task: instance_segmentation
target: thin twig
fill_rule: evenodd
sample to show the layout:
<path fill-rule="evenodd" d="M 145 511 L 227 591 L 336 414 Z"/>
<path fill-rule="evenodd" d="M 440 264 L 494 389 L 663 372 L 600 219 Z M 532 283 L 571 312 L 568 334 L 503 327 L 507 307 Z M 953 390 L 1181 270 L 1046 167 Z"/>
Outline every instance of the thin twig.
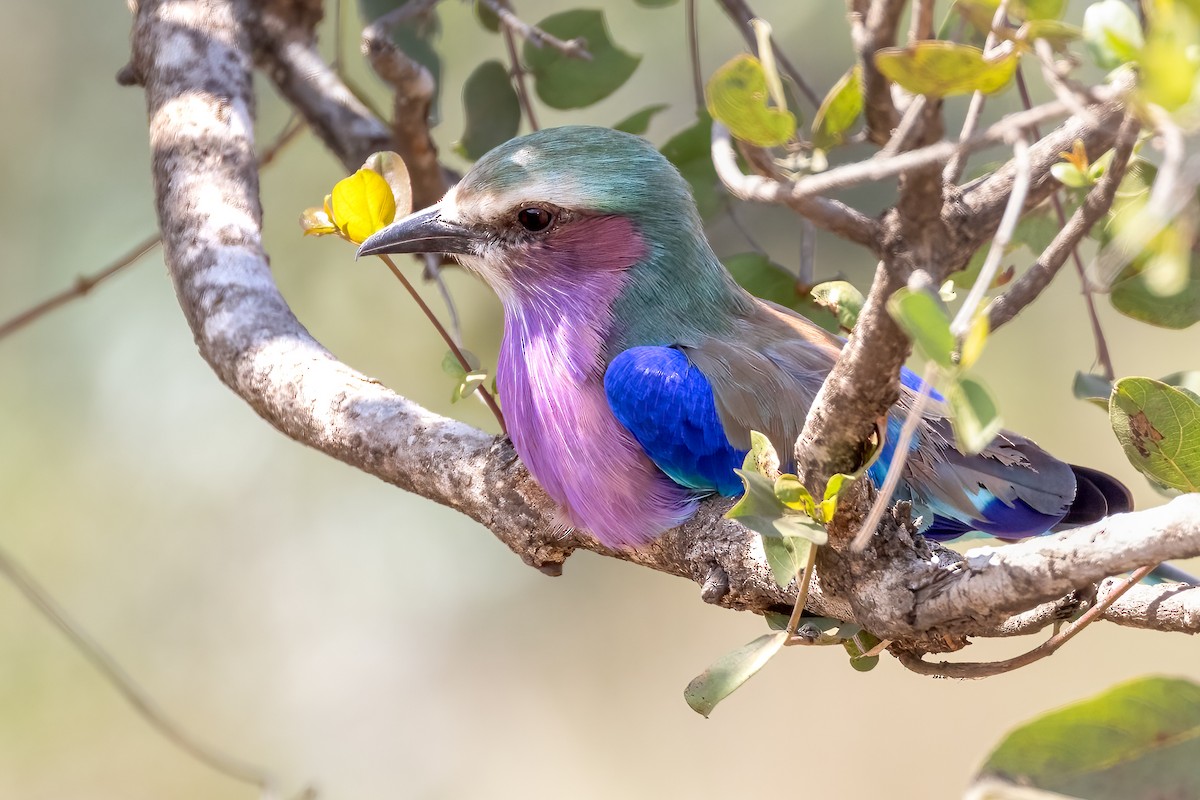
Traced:
<path fill-rule="evenodd" d="M 791 182 L 775 181 L 776 186 L 766 193 L 756 190 L 754 199 L 767 202 L 784 202 L 845 189 L 864 183 L 883 180 L 907 171 L 948 160 L 959 152 L 971 152 L 991 146 L 1010 138 L 1018 131 L 1037 123 L 1061 116 L 1069 111 L 1061 102 L 1053 101 L 1028 111 L 1016 112 L 1006 116 L 981 132 L 962 142 L 941 141 L 913 150 L 882 158 L 874 158 L 841 166 Z"/>
<path fill-rule="evenodd" d="M 927 662 L 917 655 L 910 653 L 900 653 L 899 660 L 907 669 L 925 675 L 969 679 L 989 677 L 1018 669 L 1051 655 L 1093 622 L 1098 619 L 1123 595 L 1153 571 L 1154 565 L 1139 568 L 1110 590 L 1105 597 L 1090 608 L 1074 622 L 1064 627 L 1041 645 L 1014 658 L 995 662 Z"/>
<path fill-rule="evenodd" d="M 878 159 L 887 158 L 908 149 L 908 144 L 923 117 L 926 101 L 926 95 L 916 95 L 910 102 L 904 114 L 888 142 L 874 157 Z"/>
<path fill-rule="evenodd" d="M 1070 255 L 1079 279 L 1095 347 L 1097 361 L 1103 373 L 1110 381 L 1114 379 L 1115 372 L 1107 342 L 1100 320 L 1093 290 L 1078 249 L 1078 244 L 1099 218 L 1111 207 L 1119 182 L 1125 171 L 1138 128 L 1136 121 L 1127 116 L 1123 124 L 1132 125 L 1131 131 L 1125 131 L 1130 137 L 1124 144 L 1119 136 L 1115 147 L 1125 152 L 1121 165 L 1117 167 L 1117 180 L 1113 182 L 1100 182 L 1106 186 L 1103 207 L 1090 219 L 1078 218 L 1080 223 L 1087 222 L 1087 227 L 1079 232 L 1070 248 Z M 1022 68 L 1019 64 L 1016 71 L 1016 81 L 1020 97 L 1026 109 L 1033 105 Z M 1051 202 L 1060 226 L 1060 236 L 1067 227 L 1067 221 L 1059 190 L 1051 193 Z M 1061 261 L 1047 278 L 1047 283 L 1060 266 Z M 1035 125 L 1032 129 L 1035 136 L 1040 136 Z"/>
<path fill-rule="evenodd" d="M 126 699 L 138 714 L 171 743 L 221 774 L 259 788 L 263 798 L 275 797 L 275 782 L 265 770 L 242 761 L 201 742 L 171 719 L 159 706 L 98 642 L 92 638 L 16 560 L 4 550 L 0 548 L 0 572 L 43 617 L 54 625 L 80 654 Z"/>
<path fill-rule="evenodd" d="M 888 467 L 884 481 L 877 494 L 870 511 L 862 523 L 851 545 L 852 552 L 860 552 L 865 549 L 887 509 L 891 507 L 891 502 L 903 472 L 915 431 L 923 419 L 924 409 L 931 397 L 932 382 L 936 374 L 937 365 L 931 361 L 926 365 L 921 377 L 920 388 L 909 410 L 894 448 L 891 462 Z"/>
<path fill-rule="evenodd" d="M 879 248 L 878 234 L 879 222 L 839 201 L 821 197 L 803 195 L 792 197 L 788 191 L 790 184 L 776 178 L 744 174 L 738 165 L 729 130 L 717 121 L 713 123 L 711 157 L 716 171 L 722 182 L 735 197 L 748 201 L 786 204 L 818 225 L 874 251 Z M 753 163 L 756 151 L 748 151 Z"/>
<path fill-rule="evenodd" d="M 503 25 L 503 36 L 510 65 L 510 76 L 514 82 L 521 108 L 532 130 L 536 132 L 540 129 L 529 92 L 526 80 L 526 71 L 521 63 L 515 43 L 515 35 L 511 26 Z"/>
<path fill-rule="evenodd" d="M 586 42 L 579 38 L 564 41 L 535 26 L 521 20 L 508 6 L 507 0 L 480 0 L 484 5 L 496 15 L 504 28 L 537 47 L 549 46 L 568 57 L 591 61 L 593 56 L 586 48 Z"/>
<path fill-rule="evenodd" d="M 1018 135 L 1014 143 L 1014 158 L 1016 172 L 1009 200 L 999 226 L 998 226 L 981 270 L 951 324 L 951 331 L 958 337 L 965 336 L 970 329 L 975 314 L 991 285 L 1022 215 L 1031 180 L 1031 173 L 1028 141 L 1024 135 Z"/>
<path fill-rule="evenodd" d="M 817 241 L 815 224 L 807 218 L 802 217 L 800 227 L 801 236 L 799 266 L 797 278 L 797 286 L 804 294 L 808 294 L 815 282 L 815 266 Z"/>
<path fill-rule="evenodd" d="M 1010 286 L 1006 292 L 993 300 L 988 306 L 989 328 L 993 331 L 1012 319 L 1025 307 L 1040 295 L 1066 261 L 1069 253 L 1076 252 L 1077 245 L 1103 215 L 1110 209 L 1118 187 L 1126 171 L 1139 128 L 1137 117 L 1131 114 L 1125 117 L 1115 142 L 1113 158 L 1105 174 L 1091 190 L 1068 222 L 1063 223 L 1051 243 L 1039 256 L 1037 262 Z M 1098 329 L 1098 320 L 1093 319 L 1093 333 L 1096 339 L 1097 357 L 1107 356 L 1107 348 L 1102 331 Z M 1092 296 L 1085 282 L 1083 291 L 1088 299 Z M 1111 369 L 1111 362 L 1106 358 L 1102 361 Z M 1094 303 L 1089 307 L 1094 311 Z"/>
<path fill-rule="evenodd" d="M 442 256 L 438 254 L 426 254 L 423 259 L 424 265 L 423 275 L 426 280 L 434 283 L 442 297 L 447 309 L 450 319 L 450 330 L 456 343 L 461 344 L 463 340 L 460 317 L 456 304 L 443 275 L 442 268 Z"/>
<path fill-rule="evenodd" d="M 700 61 L 698 22 L 696 4 L 696 0 L 686 0 L 685 7 L 685 24 L 687 28 L 688 36 L 689 55 L 695 99 L 697 109 L 705 108 L 704 84 Z"/>
<path fill-rule="evenodd" d="M 31 324 L 52 311 L 86 295 L 97 286 L 145 256 L 161 242 L 161 236 L 156 234 L 141 241 L 106 267 L 93 274 L 78 276 L 72 286 L 17 314 L 10 319 L 0 324 L 0 340 Z M 264 150 L 259 159 L 259 169 L 270 164 L 286 145 L 292 141 L 306 126 L 304 122 L 293 115 L 273 142 Z"/>
<path fill-rule="evenodd" d="M 160 235 L 156 234 L 140 242 L 111 264 L 93 275 L 78 276 L 71 287 L 60 292 L 0 324 L 0 339 L 10 335 L 39 319 L 50 312 L 74 300 L 84 296 L 101 283 L 137 261 L 161 243 Z"/>
<path fill-rule="evenodd" d="M 439 334 L 464 371 L 470 373 L 475 369 L 468 361 L 456 342 L 412 284 L 388 255 L 379 255 L 392 273 L 401 283 Z M 503 434 L 507 431 L 503 415 L 491 394 L 486 388 L 479 386 L 475 391 L 479 393 L 497 421 Z"/>
<path fill-rule="evenodd" d="M 910 20 L 909 45 L 913 45 L 920 40 L 933 38 L 933 27 L 934 5 L 933 0 L 915 0 Z"/>
<path fill-rule="evenodd" d="M 802 572 L 798 577 L 798 594 L 788 621 L 786 628 L 789 638 L 795 637 L 808 598 L 815 567 L 818 545 L 810 543 L 807 560 Z"/>
<path fill-rule="evenodd" d="M 972 95 L 959 137 L 961 143 L 972 136 L 981 117 L 986 98 L 984 92 L 976 91 Z M 1002 27 L 1007 25 L 1007 8 L 1008 0 L 1001 0 L 994 15 L 985 42 L 984 51 L 987 55 L 996 44 L 998 38 L 997 31 Z M 967 159 L 965 153 L 956 153 L 954 157 L 948 162 L 943 172 L 943 182 L 948 185 L 956 184 L 961 177 Z M 1035 133 L 1035 138 L 1041 138 Z M 1026 108 L 1031 107 L 1026 103 Z"/>
<path fill-rule="evenodd" d="M 717 0 L 737 27 L 749 47 L 757 51 L 757 36 L 750 23 L 757 16 L 744 0 Z M 770 43 L 776 60 L 785 73 L 815 109 L 821 105 L 821 98 L 806 81 L 795 66 L 781 49 L 772 36 Z"/>

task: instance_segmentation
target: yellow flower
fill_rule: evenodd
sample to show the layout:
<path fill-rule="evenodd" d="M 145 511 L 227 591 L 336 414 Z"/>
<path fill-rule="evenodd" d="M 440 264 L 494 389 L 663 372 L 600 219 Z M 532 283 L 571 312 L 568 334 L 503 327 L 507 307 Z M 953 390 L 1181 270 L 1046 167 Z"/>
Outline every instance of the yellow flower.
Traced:
<path fill-rule="evenodd" d="M 411 209 L 411 194 L 408 171 L 398 154 L 389 151 L 372 154 L 358 171 L 337 183 L 325 200 L 322 208 L 308 208 L 301 214 L 300 221 L 304 234 L 318 236 L 334 234 L 358 245 L 373 233 L 392 223 L 398 214 L 407 215 Z"/>

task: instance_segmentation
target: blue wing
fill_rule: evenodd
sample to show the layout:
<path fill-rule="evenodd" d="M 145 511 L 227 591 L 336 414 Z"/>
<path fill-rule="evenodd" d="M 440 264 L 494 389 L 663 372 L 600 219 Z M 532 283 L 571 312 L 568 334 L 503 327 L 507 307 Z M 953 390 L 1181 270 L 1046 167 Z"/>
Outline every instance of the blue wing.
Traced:
<path fill-rule="evenodd" d="M 623 351 L 612 360 L 604 376 L 606 397 L 616 418 L 634 437 L 652 461 L 675 482 L 701 492 L 717 492 L 728 497 L 742 493 L 742 483 L 733 470 L 742 465 L 746 452 L 731 445 L 720 420 L 710 383 L 681 350 L 669 347 L 641 346 Z"/>
<path fill-rule="evenodd" d="M 1048 455 L 1027 439 L 1006 432 L 981 454 L 964 457 L 953 445 L 952 435 L 946 419 L 931 417 L 919 427 L 911 443 L 906 478 L 897 489 L 895 500 L 910 500 L 923 521 L 923 535 L 940 540 L 952 539 L 974 531 L 1002 538 L 1020 538 L 1048 533 L 1070 511 L 1077 489 L 1072 467 Z M 893 458 L 903 416 L 894 413 L 889 416 L 884 448 L 867 474 L 878 488 Z M 921 379 L 906 368 L 901 373 L 901 384 L 915 392 L 921 389 Z M 940 402 L 945 399 L 934 390 L 931 397 Z"/>

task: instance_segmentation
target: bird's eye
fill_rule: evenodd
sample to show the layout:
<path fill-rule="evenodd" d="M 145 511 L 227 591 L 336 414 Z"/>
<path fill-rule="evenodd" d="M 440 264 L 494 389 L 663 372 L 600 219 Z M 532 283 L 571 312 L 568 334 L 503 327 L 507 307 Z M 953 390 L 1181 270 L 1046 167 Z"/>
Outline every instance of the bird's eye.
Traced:
<path fill-rule="evenodd" d="M 517 221 L 522 227 L 531 232 L 539 232 L 544 230 L 550 226 L 554 218 L 552 213 L 546 209 L 535 206 L 520 209 L 517 214 Z"/>

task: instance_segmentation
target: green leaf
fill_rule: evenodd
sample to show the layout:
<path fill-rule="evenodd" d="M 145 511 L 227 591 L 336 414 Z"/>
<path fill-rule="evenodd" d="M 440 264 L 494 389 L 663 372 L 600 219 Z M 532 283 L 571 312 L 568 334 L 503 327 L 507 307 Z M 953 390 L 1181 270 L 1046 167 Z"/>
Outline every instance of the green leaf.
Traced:
<path fill-rule="evenodd" d="M 753 676 L 782 648 L 788 637 L 785 631 L 762 635 L 741 648 L 720 658 L 701 674 L 692 680 L 684 690 L 685 700 L 692 709 L 706 717 L 710 715 L 716 706 Z"/>
<path fill-rule="evenodd" d="M 729 207 L 729 196 L 717 176 L 710 154 L 712 121 L 706 111 L 698 110 L 696 123 L 672 137 L 661 147 L 661 152 L 680 172 L 690 185 L 702 218 L 707 220 Z"/>
<path fill-rule="evenodd" d="M 1090 800 L 1149 800 L 1153 798 L 1200 798 L 1200 701 L 1200 685 L 1180 678 L 1146 677 L 1113 688 L 1100 695 L 1047 714 L 1012 731 L 989 756 L 976 780 L 995 779 Z"/>
<path fill-rule="evenodd" d="M 1128 62 L 1137 60 L 1144 43 L 1140 22 L 1131 6 L 1121 0 L 1101 0 L 1087 7 L 1084 14 L 1083 35 L 1086 46 L 1096 63 L 1104 69 L 1113 69 Z"/>
<path fill-rule="evenodd" d="M 779 458 L 772 444 L 766 435 L 756 430 L 750 430 L 750 437 L 751 446 L 744 459 L 742 469 L 768 477 L 777 474 L 779 469 Z"/>
<path fill-rule="evenodd" d="M 751 252 L 734 255 L 723 259 L 724 265 L 738 283 L 751 294 L 797 311 L 816 324 L 834 333 L 839 332 L 839 323 L 832 313 L 818 304 L 809 293 L 803 292 L 796 276 L 783 267 L 773 262 L 764 254 Z"/>
<path fill-rule="evenodd" d="M 463 89 L 463 100 L 465 112 L 465 130 L 461 140 L 454 146 L 455 151 L 464 157 L 474 161 L 496 146 L 516 136 L 521 122 L 521 111 L 517 94 L 513 87 L 506 67 L 498 60 L 489 60 L 479 65 L 466 80 Z"/>
<path fill-rule="evenodd" d="M 810 548 L 814 546 L 809 540 L 799 537 L 776 537 L 762 536 L 761 540 L 765 555 L 775 581 L 782 588 L 786 588 L 807 565 Z"/>
<path fill-rule="evenodd" d="M 905 331 L 925 356 L 944 368 L 950 369 L 955 366 L 953 356 L 958 344 L 950 329 L 950 319 L 939 299 L 927 290 L 915 291 L 902 287 L 892 295 L 888 302 L 888 309 L 893 318 Z"/>
<path fill-rule="evenodd" d="M 602 11 L 579 9 L 554 14 L 537 23 L 540 29 L 563 40 L 583 38 L 593 59 L 589 60 L 568 57 L 551 47 L 538 47 L 527 40 L 523 48 L 523 61 L 534 77 L 536 91 L 540 99 L 554 109 L 574 109 L 589 106 L 609 96 L 628 80 L 640 63 L 641 57 L 632 55 L 616 47 L 610 37 Z"/>
<path fill-rule="evenodd" d="M 1109 399 L 1112 392 L 1112 382 L 1102 375 L 1090 374 L 1079 371 L 1075 375 L 1073 386 L 1073 393 L 1075 398 L 1087 401 L 1107 411 L 1109 406 Z"/>
<path fill-rule="evenodd" d="M 1072 188 L 1089 188 L 1094 182 L 1088 174 L 1082 171 L 1076 165 L 1066 162 L 1057 162 L 1051 166 L 1050 171 L 1053 177 L 1065 186 Z"/>
<path fill-rule="evenodd" d="M 1159 380 L 1167 385 L 1175 387 L 1196 397 L 1200 401 L 1200 371 L 1179 371 L 1163 377 Z"/>
<path fill-rule="evenodd" d="M 856 65 L 839 79 L 824 98 L 814 118 L 812 125 L 813 146 L 825 151 L 844 142 L 847 133 L 862 114 L 864 103 L 861 81 L 861 67 Z"/>
<path fill-rule="evenodd" d="M 653 104 L 633 114 L 612 126 L 614 129 L 636 135 L 643 135 L 648 129 L 652 118 L 662 111 L 668 108 L 668 104 Z"/>
<path fill-rule="evenodd" d="M 836 512 L 838 500 L 842 492 L 855 480 L 856 476 L 836 472 L 828 481 L 825 488 L 823 499 L 819 505 L 816 517 L 821 521 L 827 523 L 832 520 Z"/>
<path fill-rule="evenodd" d="M 863 295 L 858 289 L 847 281 L 836 280 L 824 282 L 813 287 L 811 295 L 816 304 L 834 314 L 838 325 L 841 330 L 848 332 L 852 330 L 865 302 Z"/>
<path fill-rule="evenodd" d="M 709 80 L 706 88 L 707 108 L 712 117 L 727 126 L 736 138 L 756 146 L 769 147 L 780 145 L 791 139 L 796 130 L 796 118 L 789 110 L 768 106 L 767 78 L 761 62 L 752 56 L 743 54 L 732 59 L 717 70 Z"/>
<path fill-rule="evenodd" d="M 498 15 L 489 7 L 480 0 L 475 0 L 474 9 L 476 17 L 482 27 L 489 31 L 494 33 L 499 32 L 501 25 Z"/>
<path fill-rule="evenodd" d="M 394 220 L 396 208 L 395 200 L 390 184 L 378 173 L 369 169 L 360 169 L 352 175 L 338 182 L 332 190 L 331 203 L 333 221 L 350 241 L 359 244 L 373 233 L 388 225 Z"/>
<path fill-rule="evenodd" d="M 947 385 L 946 396 L 952 412 L 952 424 L 958 449 L 966 455 L 978 454 L 992 441 L 1003 426 L 994 400 L 982 384 L 971 378 L 963 376 Z"/>
<path fill-rule="evenodd" d="M 867 631 L 860 631 L 852 637 L 845 639 L 842 643 L 850 658 L 850 662 L 853 669 L 860 672 L 867 672 L 872 670 L 879 664 L 879 655 L 868 656 L 864 655 L 882 642 Z"/>
<path fill-rule="evenodd" d="M 1124 315 L 1156 326 L 1173 329 L 1185 329 L 1200 320 L 1200 258 L 1193 250 L 1192 235 L 1187 225 L 1178 223 L 1163 229 L 1131 263 L 1123 269 L 1113 283 L 1110 296 L 1113 306 Z"/>
<path fill-rule="evenodd" d="M 782 503 L 776 495 L 774 482 L 758 473 L 745 470 L 735 470 L 742 479 L 745 490 L 743 496 L 724 516 L 733 519 L 766 538 L 795 537 L 806 539 L 817 544 L 825 544 L 829 538 L 824 527 L 807 515 L 794 512 Z"/>
<path fill-rule="evenodd" d="M 942 97 L 981 91 L 986 94 L 994 93 L 1005 87 L 1012 80 L 1020 55 L 1013 49 L 999 59 L 987 60 L 980 48 L 945 41 L 927 40 L 908 48 L 885 48 L 876 52 L 875 63 L 879 71 L 911 93 Z"/>
<path fill-rule="evenodd" d="M 1055 20 L 1044 19 L 1028 21 L 1021 26 L 1017 33 L 1017 40 L 1024 42 L 1031 42 L 1037 39 L 1045 39 L 1055 51 L 1065 51 L 1070 43 L 1081 38 L 1083 34 L 1082 28 Z"/>
<path fill-rule="evenodd" d="M 1152 480 L 1165 486 L 1187 492 L 1200 491 L 1200 402 L 1188 392 L 1148 378 L 1132 377 L 1116 381 L 1110 401 L 1110 420 L 1114 431 L 1132 465 Z"/>

